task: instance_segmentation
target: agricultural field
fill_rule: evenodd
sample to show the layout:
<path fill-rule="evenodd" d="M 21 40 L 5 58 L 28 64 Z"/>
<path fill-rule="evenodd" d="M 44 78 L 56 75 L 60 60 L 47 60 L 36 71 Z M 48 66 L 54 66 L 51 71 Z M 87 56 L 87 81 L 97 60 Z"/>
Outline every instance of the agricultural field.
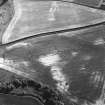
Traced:
<path fill-rule="evenodd" d="M 5 3 L 0 1 L 0 48 L 0 105 L 105 105 L 105 11 L 97 7 L 101 0 L 59 0 L 55 1 L 51 0 L 5 0 Z"/>

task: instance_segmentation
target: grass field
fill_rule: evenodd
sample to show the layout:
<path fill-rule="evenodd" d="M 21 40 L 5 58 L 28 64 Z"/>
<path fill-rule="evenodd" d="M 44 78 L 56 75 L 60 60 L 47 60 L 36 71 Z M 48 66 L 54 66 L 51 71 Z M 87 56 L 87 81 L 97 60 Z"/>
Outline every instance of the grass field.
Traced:
<path fill-rule="evenodd" d="M 60 30 L 70 28 L 70 29 L 74 28 L 81 27 L 97 23 L 101 22 L 105 20 L 105 12 L 100 10 L 90 8 L 74 4 L 65 2 L 55 1 L 36 1 L 30 0 L 32 1 L 26 0 L 19 0 L 19 2 L 17 1 L 14 2 L 15 10 L 15 14 L 10 23 L 3 36 L 2 41 L 4 43 L 10 42 L 15 40 L 19 39 L 33 35 L 44 32 Z"/>

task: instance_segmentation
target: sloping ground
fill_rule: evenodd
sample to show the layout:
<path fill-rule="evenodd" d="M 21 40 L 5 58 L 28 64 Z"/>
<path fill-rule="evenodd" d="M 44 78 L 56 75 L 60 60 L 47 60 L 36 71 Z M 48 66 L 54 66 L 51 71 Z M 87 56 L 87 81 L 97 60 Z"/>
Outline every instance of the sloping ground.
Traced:
<path fill-rule="evenodd" d="M 31 0 L 14 0 L 15 15 L 14 16 L 4 34 L 2 40 L 3 43 L 7 43 L 15 40 L 30 36 L 45 32 L 61 30 L 68 29 L 68 28 L 70 29 L 74 28 L 81 27 L 98 23 L 103 22 L 105 19 L 105 12 L 103 11 L 78 5 L 71 3 L 64 2 L 58 1 L 45 1 Z"/>

